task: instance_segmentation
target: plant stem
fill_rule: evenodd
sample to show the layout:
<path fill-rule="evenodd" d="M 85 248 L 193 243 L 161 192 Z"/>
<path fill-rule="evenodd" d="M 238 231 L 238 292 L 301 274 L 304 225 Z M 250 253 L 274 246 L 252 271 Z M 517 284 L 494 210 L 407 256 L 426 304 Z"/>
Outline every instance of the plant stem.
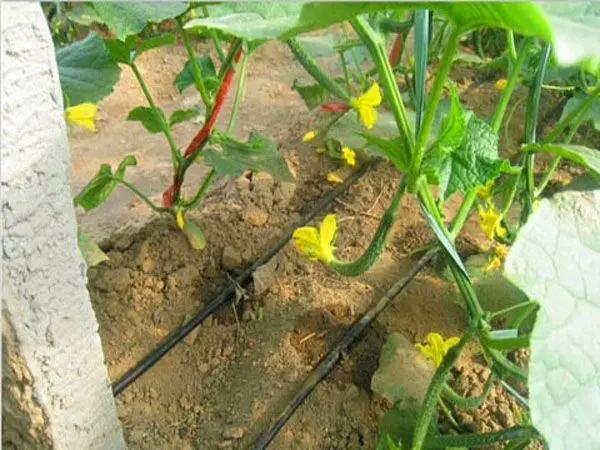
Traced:
<path fill-rule="evenodd" d="M 509 75 L 506 87 L 503 92 L 492 119 L 491 126 L 494 132 L 498 133 L 500 127 L 507 107 L 513 92 L 517 84 L 521 69 L 521 67 L 527 55 L 529 49 L 533 42 L 531 39 L 526 39 L 522 44 L 517 58 L 516 56 L 510 75 Z"/>
<path fill-rule="evenodd" d="M 229 121 L 226 130 L 227 135 L 233 131 L 233 130 L 241 101 L 244 95 L 244 91 L 247 73 L 247 69 L 248 57 L 247 53 L 243 53 L 242 60 L 240 66 L 239 72 L 237 75 L 237 80 L 236 89 L 233 102 L 232 109 Z"/>
<path fill-rule="evenodd" d="M 137 80 L 141 87 L 150 107 L 158 114 L 160 114 L 160 122 L 162 130 L 168 142 L 170 148 L 172 159 L 173 168 L 176 169 L 181 161 L 181 154 L 176 144 L 168 124 L 166 121 L 162 112 L 156 105 L 142 76 L 138 69 L 136 64 L 133 61 L 130 66 L 132 69 Z"/>
<path fill-rule="evenodd" d="M 414 36 L 415 68 L 415 98 L 416 114 L 415 135 L 418 135 L 422 121 L 425 105 L 426 92 L 425 87 L 425 81 L 427 72 L 429 31 L 429 14 L 427 9 L 417 9 L 415 12 Z"/>
<path fill-rule="evenodd" d="M 294 38 L 287 40 L 288 46 L 298 61 L 308 73 L 334 96 L 348 103 L 350 102 L 350 96 L 326 73 L 319 67 L 311 56 L 306 52 L 301 44 Z"/>
<path fill-rule="evenodd" d="M 418 188 L 417 181 L 420 175 L 421 165 L 426 149 L 426 144 L 435 116 L 436 111 L 444 85 L 447 79 L 453 60 L 459 40 L 460 33 L 457 29 L 453 29 L 451 35 L 446 44 L 437 72 L 437 76 L 433 85 L 422 126 L 417 137 L 414 149 L 412 156 L 410 177 L 408 186 L 409 192 L 416 192 Z"/>
<path fill-rule="evenodd" d="M 178 17 L 176 18 L 179 30 L 182 35 L 185 47 L 188 55 L 188 59 L 192 68 L 192 72 L 196 88 L 198 91 L 206 108 L 206 115 L 208 115 L 212 106 L 212 102 L 209 96 L 205 86 L 201 70 L 197 61 L 187 32 L 183 26 L 182 17 Z"/>
<path fill-rule="evenodd" d="M 536 130 L 538 122 L 541 93 L 543 81 L 552 47 L 551 44 L 545 44 L 542 48 L 539 62 L 534 83 L 530 89 L 526 113 L 525 134 L 525 144 L 536 143 Z M 521 224 L 523 224 L 533 209 L 533 202 L 535 197 L 534 166 L 535 161 L 534 154 L 530 153 L 525 156 L 525 169 L 526 201 L 521 218 Z"/>
<path fill-rule="evenodd" d="M 467 329 L 456 346 L 451 347 L 434 374 L 434 375 L 420 409 L 415 426 L 412 442 L 412 450 L 422 450 L 429 424 L 435 411 L 435 406 L 444 386 L 447 375 L 453 366 L 461 351 L 465 345 L 471 338 L 476 328 L 474 321 Z"/>
<path fill-rule="evenodd" d="M 444 415 L 452 427 L 459 433 L 463 431 L 459 424 L 457 423 L 450 410 L 441 397 L 438 400 L 438 404 Z"/>
<path fill-rule="evenodd" d="M 363 273 L 373 265 L 381 255 L 384 250 L 391 230 L 395 221 L 397 215 L 397 211 L 406 187 L 406 177 L 403 177 L 388 208 L 384 213 L 377 229 L 369 246 L 362 255 L 353 261 L 349 262 L 345 262 L 334 260 L 327 265 L 340 274 L 346 276 L 357 276 Z"/>
<path fill-rule="evenodd" d="M 452 222 L 450 228 L 450 235 L 452 238 L 454 240 L 464 225 L 467 219 L 472 206 L 477 196 L 477 189 L 472 189 L 466 193 Z"/>
<path fill-rule="evenodd" d="M 115 182 L 116 181 L 124 186 L 130 190 L 149 206 L 153 211 L 160 213 L 166 212 L 170 209 L 167 208 L 156 206 L 147 196 L 134 186 L 128 182 L 122 179 L 115 178 Z"/>
<path fill-rule="evenodd" d="M 453 447 L 465 447 L 469 448 L 484 447 L 488 447 L 492 444 L 498 442 L 519 439 L 533 439 L 539 436 L 538 432 L 532 427 L 514 427 L 505 430 L 483 433 L 479 433 L 455 435 L 449 435 L 433 436 L 427 439 L 423 447 L 429 449 L 439 448 L 443 449 Z"/>
<path fill-rule="evenodd" d="M 465 397 L 459 394 L 446 383 L 444 383 L 443 388 L 441 392 L 441 396 L 458 407 L 464 409 L 474 409 L 479 407 L 485 400 L 488 396 L 494 384 L 496 378 L 495 375 L 491 374 L 484 385 L 482 393 L 480 395 L 471 397 Z"/>
<path fill-rule="evenodd" d="M 514 311 L 522 308 L 527 306 L 528 307 L 532 305 L 537 304 L 537 302 L 533 301 L 527 301 L 522 303 L 505 308 L 494 312 L 489 315 L 489 320 L 491 320 L 501 315 L 507 314 Z"/>
<path fill-rule="evenodd" d="M 225 56 L 221 46 L 220 40 L 213 29 L 209 29 L 208 33 L 212 40 L 218 55 L 219 59 L 222 64 L 225 62 Z M 209 13 L 208 9 L 206 5 L 202 5 L 202 12 L 203 10 L 204 17 L 209 17 Z"/>
<path fill-rule="evenodd" d="M 347 90 L 349 95 L 351 96 L 352 94 L 351 90 L 351 86 L 348 69 L 347 62 L 345 57 L 344 52 L 339 52 L 339 55 L 342 65 L 346 87 Z"/>
<path fill-rule="evenodd" d="M 183 202 L 184 209 L 188 209 L 196 207 L 199 203 L 204 197 L 216 175 L 216 170 L 212 167 L 209 173 L 204 180 L 201 186 L 194 197 L 188 202 Z"/>
<path fill-rule="evenodd" d="M 369 51 L 373 59 L 378 70 L 380 79 L 383 85 L 384 91 L 389 102 L 398 128 L 400 132 L 404 144 L 411 154 L 414 147 L 414 140 L 408 118 L 396 80 L 388 59 L 385 48 L 379 37 L 365 20 L 361 17 L 356 17 L 350 21 L 355 30 Z"/>
<path fill-rule="evenodd" d="M 512 29 L 508 29 L 507 32 L 506 38 L 507 42 L 507 49 L 511 58 L 513 62 L 513 64 L 518 65 L 517 60 L 517 54 L 516 50 L 515 43 L 514 33 Z"/>

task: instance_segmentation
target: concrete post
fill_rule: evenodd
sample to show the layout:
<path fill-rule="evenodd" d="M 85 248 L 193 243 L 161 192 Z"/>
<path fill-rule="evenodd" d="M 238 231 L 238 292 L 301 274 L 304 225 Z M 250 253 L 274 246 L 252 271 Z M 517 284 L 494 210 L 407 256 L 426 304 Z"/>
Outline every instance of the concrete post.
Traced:
<path fill-rule="evenodd" d="M 97 324 L 86 288 L 86 268 L 77 247 L 75 214 L 68 179 L 68 146 L 58 74 L 51 37 L 39 3 L 1 2 L 2 33 L 1 198 L 2 224 L 2 295 L 3 323 L 2 382 L 3 391 L 2 414 L 2 448 L 109 449 L 124 449 L 125 445 L 105 367 Z"/>

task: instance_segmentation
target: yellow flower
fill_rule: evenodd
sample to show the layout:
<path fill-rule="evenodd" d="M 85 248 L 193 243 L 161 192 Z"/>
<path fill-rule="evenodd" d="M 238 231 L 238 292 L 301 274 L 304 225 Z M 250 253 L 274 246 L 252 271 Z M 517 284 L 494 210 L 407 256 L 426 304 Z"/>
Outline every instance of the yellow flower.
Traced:
<path fill-rule="evenodd" d="M 492 270 L 499 270 L 501 266 L 502 262 L 499 257 L 493 257 L 486 266 L 484 270 L 486 272 L 488 272 Z"/>
<path fill-rule="evenodd" d="M 377 119 L 377 114 L 375 108 L 381 104 L 382 99 L 379 86 L 377 82 L 374 82 L 370 88 L 363 94 L 356 98 L 351 98 L 350 103 L 358 112 L 361 123 L 368 129 L 372 129 Z"/>
<path fill-rule="evenodd" d="M 70 107 L 65 110 L 65 120 L 70 123 L 78 124 L 93 132 L 97 131 L 96 130 L 95 123 L 95 119 L 97 111 L 97 105 L 90 103 L 83 103 L 78 105 Z"/>
<path fill-rule="evenodd" d="M 509 251 L 509 247 L 503 244 L 497 244 L 494 249 L 495 256 L 499 258 L 501 261 L 505 260 L 507 255 Z"/>
<path fill-rule="evenodd" d="M 343 179 L 338 175 L 332 172 L 331 172 L 327 174 L 327 180 L 331 183 L 342 183 L 343 181 Z"/>
<path fill-rule="evenodd" d="M 303 143 L 304 142 L 308 142 L 312 140 L 317 136 L 317 132 L 313 130 L 310 131 L 308 131 L 302 138 Z"/>
<path fill-rule="evenodd" d="M 507 80 L 503 78 L 499 79 L 495 82 L 495 88 L 499 90 L 503 90 L 506 88 L 507 84 Z"/>
<path fill-rule="evenodd" d="M 490 205 L 487 210 L 479 208 L 479 212 L 480 228 L 483 230 L 490 240 L 494 238 L 495 235 L 502 237 L 506 236 L 506 231 L 500 223 L 501 218 L 496 212 L 493 205 Z"/>
<path fill-rule="evenodd" d="M 335 215 L 329 214 L 324 219 L 318 231 L 316 227 L 311 227 L 307 226 L 296 229 L 293 234 L 294 242 L 298 250 L 304 255 L 312 260 L 319 260 L 329 264 L 334 258 L 333 254 L 334 248 L 333 243 L 336 231 L 336 222 Z"/>
<path fill-rule="evenodd" d="M 351 167 L 355 166 L 356 162 L 356 156 L 355 151 L 348 147 L 343 147 L 342 150 L 342 157 L 346 162 Z"/>
<path fill-rule="evenodd" d="M 176 218 L 177 224 L 181 230 L 183 230 L 185 225 L 185 220 L 183 215 L 183 211 L 182 209 L 178 209 L 176 213 Z"/>
<path fill-rule="evenodd" d="M 537 199 L 533 201 L 532 206 L 533 212 L 535 212 L 539 206 L 539 199 L 538 201 Z"/>
<path fill-rule="evenodd" d="M 493 188 L 494 184 L 494 180 L 490 180 L 489 182 L 484 185 L 479 186 L 477 189 L 477 194 L 485 200 L 489 199 L 490 197 L 492 187 Z"/>
<path fill-rule="evenodd" d="M 456 345 L 461 340 L 457 337 L 451 337 L 445 340 L 443 338 L 439 333 L 429 333 L 426 337 L 427 344 L 423 345 L 419 343 L 415 344 L 416 348 L 426 357 L 432 360 L 436 368 L 440 365 L 444 357 L 450 348 Z"/>

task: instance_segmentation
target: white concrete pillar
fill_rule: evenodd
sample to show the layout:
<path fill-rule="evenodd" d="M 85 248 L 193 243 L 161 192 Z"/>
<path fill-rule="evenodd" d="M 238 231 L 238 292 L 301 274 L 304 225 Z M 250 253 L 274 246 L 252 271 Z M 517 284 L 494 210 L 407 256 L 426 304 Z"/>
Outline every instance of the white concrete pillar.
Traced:
<path fill-rule="evenodd" d="M 1 2 L 2 33 L 1 198 L 2 227 L 3 389 L 3 448 L 108 449 L 124 449 L 125 445 L 104 362 L 97 324 L 86 288 L 86 268 L 77 247 L 75 214 L 68 179 L 68 143 L 63 115 L 63 104 L 52 40 L 39 3 Z"/>

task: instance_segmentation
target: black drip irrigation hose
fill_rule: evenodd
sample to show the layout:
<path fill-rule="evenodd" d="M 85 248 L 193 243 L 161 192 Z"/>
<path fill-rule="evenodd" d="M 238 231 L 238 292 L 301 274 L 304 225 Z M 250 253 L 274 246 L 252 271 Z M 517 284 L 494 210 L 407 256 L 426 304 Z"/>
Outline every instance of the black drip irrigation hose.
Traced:
<path fill-rule="evenodd" d="M 314 203 L 312 210 L 305 215 L 271 248 L 248 267 L 191 319 L 168 336 L 153 350 L 136 365 L 125 373 L 122 377 L 112 384 L 112 391 L 114 396 L 121 394 L 126 388 L 155 364 L 209 316 L 213 313 L 235 293 L 236 287 L 246 282 L 255 270 L 269 261 L 290 240 L 295 229 L 304 225 L 311 220 L 366 173 L 370 169 L 377 164 L 379 160 L 373 160 L 364 164 L 342 183 L 334 188 Z"/>
<path fill-rule="evenodd" d="M 365 330 L 373 321 L 387 306 L 434 257 L 440 249 L 434 248 L 423 255 L 407 274 L 396 282 L 376 304 L 350 326 L 347 329 L 342 337 L 322 359 L 305 380 L 293 398 L 274 420 L 270 428 L 261 434 L 251 448 L 255 450 L 265 450 L 271 442 L 297 409 L 314 389 L 335 367 L 343 355 L 361 339 Z"/>

